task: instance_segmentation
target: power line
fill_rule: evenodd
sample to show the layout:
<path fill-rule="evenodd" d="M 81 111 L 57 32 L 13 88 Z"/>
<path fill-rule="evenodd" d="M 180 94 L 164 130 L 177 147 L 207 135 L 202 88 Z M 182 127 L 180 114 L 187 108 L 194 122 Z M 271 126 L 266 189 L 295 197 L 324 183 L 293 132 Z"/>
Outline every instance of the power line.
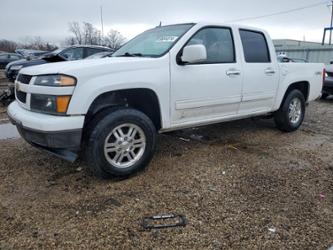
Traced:
<path fill-rule="evenodd" d="M 253 17 L 244 18 L 231 20 L 227 21 L 228 22 L 240 22 L 244 21 L 260 19 L 274 16 L 286 14 L 303 10 L 313 8 L 321 5 L 325 5 L 329 2 L 327 1 L 323 2 L 320 2 L 313 4 L 301 7 L 288 10 L 284 11 L 277 12 L 265 15 Z"/>

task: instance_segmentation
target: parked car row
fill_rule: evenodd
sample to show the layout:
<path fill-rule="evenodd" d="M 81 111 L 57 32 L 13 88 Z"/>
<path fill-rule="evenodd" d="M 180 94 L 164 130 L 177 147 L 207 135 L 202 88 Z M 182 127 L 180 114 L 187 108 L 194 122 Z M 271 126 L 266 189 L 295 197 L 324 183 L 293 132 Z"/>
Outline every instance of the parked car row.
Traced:
<path fill-rule="evenodd" d="M 30 60 L 35 59 L 49 52 L 45 51 L 35 50 L 22 49 L 18 49 L 14 51 L 16 52 L 14 53 L 0 52 L 0 69 L 5 69 L 5 68 L 9 63 L 20 60 L 25 59 Z"/>
<path fill-rule="evenodd" d="M 47 53 L 36 59 L 32 60 L 28 60 L 26 59 L 13 62 L 8 64 L 5 71 L 6 76 L 10 81 L 14 82 L 20 70 L 27 67 L 32 66 L 40 65 L 48 63 L 60 62 L 65 61 L 71 61 L 84 59 L 97 53 L 105 52 L 112 53 L 112 49 L 105 47 L 88 45 L 90 46 L 81 45 L 77 45 L 79 46 L 74 46 L 63 48 L 58 49 L 52 52 Z"/>
<path fill-rule="evenodd" d="M 10 63 L 14 61 L 15 61 L 25 58 L 22 55 L 14 53 L 1 53 L 0 56 L 0 69 L 5 69 L 6 66 Z"/>
<path fill-rule="evenodd" d="M 18 75 L 20 70 L 27 67 L 57 62 L 72 61 L 84 59 L 92 59 L 103 58 L 111 56 L 113 52 L 113 50 L 107 47 L 97 46 L 91 46 L 80 45 L 63 48 L 61 48 L 51 52 L 47 52 L 31 50 L 16 50 L 17 53 L 12 55 L 6 52 L 6 55 L 0 54 L 0 64 L 5 70 L 5 74 L 10 82 L 14 82 Z M 0 102 L 4 104 L 8 103 L 15 98 L 14 85 L 9 85 L 7 90 L 0 95 Z M 4 59 L 1 65 L 1 57 L 5 58 Z"/>
<path fill-rule="evenodd" d="M 24 58 L 29 59 L 34 59 L 43 55 L 49 52 L 49 51 L 34 50 L 26 49 L 17 49 L 16 48 L 15 53 L 22 55 Z"/>

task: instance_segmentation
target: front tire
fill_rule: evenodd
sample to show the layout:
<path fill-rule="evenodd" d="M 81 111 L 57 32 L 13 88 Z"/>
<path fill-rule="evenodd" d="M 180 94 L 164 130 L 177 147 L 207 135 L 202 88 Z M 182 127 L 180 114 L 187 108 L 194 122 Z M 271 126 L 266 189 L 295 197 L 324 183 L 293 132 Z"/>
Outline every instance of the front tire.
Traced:
<path fill-rule="evenodd" d="M 104 179 L 108 179 L 112 177 L 127 177 L 136 173 L 142 170 L 148 165 L 152 158 L 155 151 L 156 143 L 156 130 L 151 120 L 143 113 L 134 109 L 120 108 L 103 115 L 102 117 L 96 117 L 88 134 L 88 139 L 86 142 L 86 157 L 88 166 L 95 176 Z"/>
<path fill-rule="evenodd" d="M 293 132 L 299 129 L 302 124 L 304 120 L 305 114 L 305 98 L 302 92 L 296 89 L 288 93 L 282 105 L 278 111 L 274 114 L 274 118 L 277 128 L 284 132 Z"/>

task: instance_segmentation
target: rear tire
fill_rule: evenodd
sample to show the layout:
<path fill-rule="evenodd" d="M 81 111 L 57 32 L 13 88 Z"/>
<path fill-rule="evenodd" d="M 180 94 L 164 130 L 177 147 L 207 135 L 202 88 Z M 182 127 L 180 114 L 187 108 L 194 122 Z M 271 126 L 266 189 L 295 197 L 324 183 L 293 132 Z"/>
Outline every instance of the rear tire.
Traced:
<path fill-rule="evenodd" d="M 156 143 L 156 130 L 151 120 L 143 113 L 134 109 L 124 108 L 117 108 L 109 113 L 105 113 L 101 116 L 96 117 L 92 122 L 88 132 L 85 148 L 86 155 L 85 155 L 89 168 L 97 178 L 108 179 L 115 177 L 128 177 L 142 170 L 148 165 L 152 158 L 155 151 Z"/>
<path fill-rule="evenodd" d="M 299 129 L 302 124 L 304 120 L 305 114 L 305 98 L 302 92 L 296 89 L 290 92 L 283 101 L 282 105 L 278 111 L 274 114 L 274 118 L 277 128 L 284 132 L 293 132 Z"/>

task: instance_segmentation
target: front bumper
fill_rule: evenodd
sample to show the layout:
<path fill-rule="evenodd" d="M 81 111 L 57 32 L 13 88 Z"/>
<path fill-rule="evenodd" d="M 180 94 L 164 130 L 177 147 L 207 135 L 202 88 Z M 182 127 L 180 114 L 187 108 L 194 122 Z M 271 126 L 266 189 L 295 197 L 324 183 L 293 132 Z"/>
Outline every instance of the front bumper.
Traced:
<path fill-rule="evenodd" d="M 65 131 L 57 132 L 48 132 L 31 130 L 31 129 L 23 127 L 22 125 L 11 119 L 13 124 L 16 126 L 20 134 L 27 142 L 40 146 L 44 148 L 55 149 L 65 149 L 72 150 L 76 151 L 80 149 L 82 130 Z"/>
<path fill-rule="evenodd" d="M 81 144 L 82 131 L 84 120 L 84 116 L 70 116 L 66 117 L 62 116 L 55 116 L 36 113 L 23 109 L 15 100 L 8 108 L 7 113 L 12 123 L 17 126 L 17 128 L 22 137 L 28 142 L 33 145 L 52 152 L 53 153 L 66 159 L 71 160 L 63 156 L 62 152 L 66 151 L 77 152 L 81 149 Z"/>

